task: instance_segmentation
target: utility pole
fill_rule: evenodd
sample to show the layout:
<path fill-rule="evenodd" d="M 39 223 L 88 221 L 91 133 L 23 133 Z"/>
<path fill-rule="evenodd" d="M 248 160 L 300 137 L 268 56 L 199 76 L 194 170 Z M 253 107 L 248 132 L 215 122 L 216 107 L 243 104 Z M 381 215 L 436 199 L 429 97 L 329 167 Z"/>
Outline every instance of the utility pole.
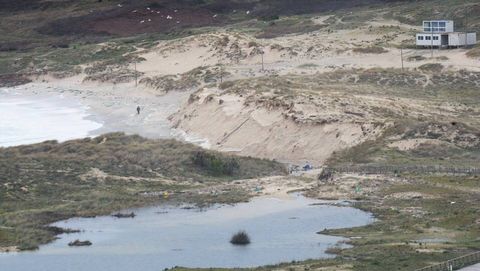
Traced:
<path fill-rule="evenodd" d="M 400 45 L 401 58 L 402 72 L 404 72 L 404 67 L 403 52 L 403 47 L 404 46 Z"/>
<path fill-rule="evenodd" d="M 468 46 L 468 13 L 467 4 L 466 0 L 464 0 L 465 18 L 465 48 L 469 47 Z"/>
<path fill-rule="evenodd" d="M 260 54 L 261 54 L 262 64 L 262 73 L 264 70 L 264 51 L 262 50 Z"/>
<path fill-rule="evenodd" d="M 135 86 L 136 88 L 138 84 L 138 80 L 137 67 L 137 61 L 135 58 L 134 62 L 135 74 Z"/>
<path fill-rule="evenodd" d="M 224 69 L 223 71 L 223 66 L 224 65 L 220 64 L 220 83 L 223 83 L 223 75 Z"/>
<path fill-rule="evenodd" d="M 404 72 L 404 67 L 403 52 L 403 45 L 401 41 L 400 43 L 400 48 L 401 58 L 401 62 L 402 72 Z M 398 27 L 400 29 L 401 29 L 399 24 Z"/>
<path fill-rule="evenodd" d="M 433 23 L 434 22 L 430 21 L 431 37 L 431 58 L 433 58 Z"/>

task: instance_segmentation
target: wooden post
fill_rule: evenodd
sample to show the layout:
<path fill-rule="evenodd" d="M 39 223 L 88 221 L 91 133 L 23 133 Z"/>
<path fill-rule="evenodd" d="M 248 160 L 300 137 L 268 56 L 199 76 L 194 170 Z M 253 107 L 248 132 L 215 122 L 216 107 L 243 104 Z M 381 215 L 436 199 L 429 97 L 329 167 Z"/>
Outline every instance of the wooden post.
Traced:
<path fill-rule="evenodd" d="M 433 26 L 432 21 L 430 21 L 431 35 L 431 58 L 433 58 Z"/>
<path fill-rule="evenodd" d="M 224 65 L 220 64 L 220 83 L 223 83 L 223 66 Z"/>
<path fill-rule="evenodd" d="M 403 48 L 401 44 L 400 46 L 401 58 L 402 72 L 404 72 L 404 67 L 403 52 Z"/>
<path fill-rule="evenodd" d="M 137 62 L 136 58 L 134 63 L 135 71 L 135 87 L 137 87 L 138 83 L 138 78 L 137 69 L 137 65 L 136 60 Z"/>
<path fill-rule="evenodd" d="M 265 67 L 263 61 L 263 54 L 265 54 L 262 50 L 262 71 L 265 71 Z"/>
<path fill-rule="evenodd" d="M 264 53 L 263 49 L 261 53 L 262 63 L 262 73 L 264 70 Z"/>
<path fill-rule="evenodd" d="M 403 53 L 403 46 L 401 42 L 400 44 L 400 48 L 401 58 L 402 72 L 404 72 L 404 68 Z M 399 31 L 401 29 L 399 24 L 398 27 Z"/>
<path fill-rule="evenodd" d="M 465 48 L 468 48 L 468 11 L 467 7 L 466 0 L 464 1 L 465 17 Z"/>

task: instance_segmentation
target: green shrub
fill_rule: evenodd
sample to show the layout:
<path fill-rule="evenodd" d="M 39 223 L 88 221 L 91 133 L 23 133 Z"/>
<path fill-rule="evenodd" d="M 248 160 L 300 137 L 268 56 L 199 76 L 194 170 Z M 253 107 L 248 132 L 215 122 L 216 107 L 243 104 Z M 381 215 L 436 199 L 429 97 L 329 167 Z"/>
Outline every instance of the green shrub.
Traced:
<path fill-rule="evenodd" d="M 235 245 L 247 245 L 251 243 L 250 239 L 248 235 L 245 231 L 240 231 L 233 235 L 230 241 L 230 243 L 234 244 Z"/>
<path fill-rule="evenodd" d="M 219 86 L 219 88 L 223 90 L 233 87 L 235 84 L 235 82 L 231 81 L 224 81 L 226 82 L 222 82 Z"/>
<path fill-rule="evenodd" d="M 430 72 L 441 72 L 443 70 L 444 66 L 442 64 L 436 63 L 429 63 L 422 65 L 417 69 L 420 69 L 421 71 Z"/>
<path fill-rule="evenodd" d="M 411 56 L 407 58 L 407 61 L 413 62 L 418 61 L 422 61 L 427 59 L 423 56 L 417 55 L 414 56 Z"/>
<path fill-rule="evenodd" d="M 214 154 L 209 153 L 202 151 L 198 151 L 193 155 L 192 159 L 194 164 L 200 167 L 205 170 L 210 172 L 214 175 L 227 175 L 231 176 L 235 174 L 239 170 L 240 166 L 238 162 L 235 158 L 227 157 L 223 158 Z"/>
<path fill-rule="evenodd" d="M 477 45 L 477 46 L 469 50 L 466 54 L 468 57 L 475 58 L 480 58 L 480 45 Z"/>
<path fill-rule="evenodd" d="M 387 50 L 382 47 L 376 46 L 371 46 L 369 47 L 364 47 L 354 48 L 352 51 L 356 53 L 373 54 L 380 54 L 388 52 Z"/>

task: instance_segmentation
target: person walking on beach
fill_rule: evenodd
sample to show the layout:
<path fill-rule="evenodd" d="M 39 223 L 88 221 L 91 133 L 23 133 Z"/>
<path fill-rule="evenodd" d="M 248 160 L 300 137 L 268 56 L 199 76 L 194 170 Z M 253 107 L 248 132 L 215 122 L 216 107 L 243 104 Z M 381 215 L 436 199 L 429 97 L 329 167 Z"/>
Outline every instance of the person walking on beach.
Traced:
<path fill-rule="evenodd" d="M 140 106 L 137 106 L 136 111 L 137 109 L 137 115 L 139 115 L 141 110 Z"/>

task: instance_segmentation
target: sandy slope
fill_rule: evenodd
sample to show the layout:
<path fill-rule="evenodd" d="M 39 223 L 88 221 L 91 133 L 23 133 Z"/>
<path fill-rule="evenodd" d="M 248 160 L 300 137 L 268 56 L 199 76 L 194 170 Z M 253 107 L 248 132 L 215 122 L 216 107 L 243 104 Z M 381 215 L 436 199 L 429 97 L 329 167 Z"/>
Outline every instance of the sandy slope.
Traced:
<path fill-rule="evenodd" d="M 321 165 L 333 152 L 353 146 L 366 140 L 372 139 L 380 133 L 382 128 L 371 123 L 365 122 L 340 122 L 321 124 L 300 123 L 286 118 L 281 110 L 268 110 L 262 106 L 250 105 L 245 105 L 245 98 L 229 94 L 214 96 L 215 90 L 206 89 L 198 93 L 200 99 L 186 106 L 172 117 L 175 127 L 201 136 L 209 139 L 211 148 L 223 151 L 234 152 L 238 154 L 273 159 L 296 164 L 309 162 L 315 165 Z"/>
<path fill-rule="evenodd" d="M 199 35 L 171 41 L 160 42 L 155 48 L 139 53 L 146 61 L 138 64 L 138 70 L 145 73 L 146 77 L 156 75 L 181 74 L 198 67 L 223 64 L 228 72 L 232 73 L 231 79 L 265 75 L 261 71 L 261 57 L 259 50 L 264 52 L 264 65 L 268 72 L 278 74 L 303 73 L 314 73 L 346 68 L 401 68 L 401 50 L 391 45 L 397 46 L 404 41 L 413 42 L 412 37 L 418 29 L 392 20 L 377 19 L 355 29 L 339 30 L 332 32 L 321 30 L 311 33 L 296 35 L 289 35 L 272 39 L 259 39 L 247 34 L 229 31 L 223 31 Z M 440 62 L 445 66 L 454 69 L 464 69 L 480 71 L 477 59 L 467 58 L 465 49 L 443 50 L 433 50 L 433 60 L 429 49 L 403 49 L 404 68 L 415 68 L 427 63 Z M 387 52 L 380 54 L 366 54 L 352 52 L 353 48 L 363 48 L 387 43 L 391 46 L 386 47 Z M 408 61 L 411 56 L 422 56 L 426 59 L 419 61 Z"/>
<path fill-rule="evenodd" d="M 373 116 L 374 112 L 363 112 L 363 119 L 345 113 L 346 109 L 338 106 L 346 101 L 349 107 L 356 108 L 373 104 L 388 104 L 391 109 L 400 112 L 406 108 L 418 115 L 434 114 L 429 107 L 422 103 L 407 99 L 390 100 L 382 98 L 353 96 L 346 99 L 333 98 L 324 100 L 325 108 L 298 101 L 295 106 L 297 111 L 310 112 L 322 117 L 341 121 L 322 123 L 303 123 L 287 118 L 282 110 L 270 109 L 245 103 L 245 94 L 219 94 L 219 90 L 211 85 L 216 85 L 220 82 L 219 70 L 224 70 L 223 81 L 269 76 L 317 74 L 326 72 L 356 68 L 401 68 L 400 50 L 396 46 L 408 39 L 413 43 L 412 36 L 418 28 L 378 17 L 355 29 L 328 31 L 324 29 L 306 34 L 284 36 L 272 39 L 258 39 L 249 34 L 232 31 L 219 31 L 168 41 L 161 41 L 151 49 L 139 49 L 135 54 L 146 59 L 137 64 L 137 70 L 143 74 L 141 79 L 154 79 L 150 85 L 142 84 L 137 88 L 132 83 L 118 84 L 85 82 L 83 75 L 67 79 L 35 78 L 36 86 L 48 88 L 51 93 L 62 93 L 75 96 L 91 107 L 92 117 L 100 119 L 105 125 L 101 132 L 119 130 L 151 137 L 171 135 L 170 125 L 176 126 L 175 136 L 215 149 L 297 163 L 311 162 L 320 165 L 334 152 L 376 137 L 383 129 L 365 120 Z M 466 57 L 464 49 L 434 51 L 434 58 L 430 58 L 430 50 L 403 49 L 405 69 L 413 69 L 427 63 L 440 62 L 449 70 L 465 69 L 480 72 L 478 60 Z M 388 44 L 386 53 L 376 54 L 355 53 L 352 49 L 374 46 L 378 44 Z M 163 87 L 170 80 L 183 90 L 165 95 Z M 202 99 L 191 102 L 186 102 L 190 93 L 205 86 L 210 87 L 198 92 Z M 329 16 L 312 18 L 317 24 L 324 24 Z M 144 108 L 140 116 L 135 116 L 135 109 L 138 104 Z M 414 56 L 423 56 L 424 60 L 416 61 L 408 60 Z M 261 51 L 264 52 L 264 71 L 261 65 Z M 205 73 L 189 74 L 198 68 Z M 171 117 L 171 124 L 166 118 L 178 110 L 177 114 Z M 211 75 L 211 81 L 206 81 L 207 74 Z M 409 148 L 409 146 L 396 146 L 400 148 Z M 128 69 L 134 68 L 132 63 Z M 217 97 L 208 98 L 212 94 Z"/>

